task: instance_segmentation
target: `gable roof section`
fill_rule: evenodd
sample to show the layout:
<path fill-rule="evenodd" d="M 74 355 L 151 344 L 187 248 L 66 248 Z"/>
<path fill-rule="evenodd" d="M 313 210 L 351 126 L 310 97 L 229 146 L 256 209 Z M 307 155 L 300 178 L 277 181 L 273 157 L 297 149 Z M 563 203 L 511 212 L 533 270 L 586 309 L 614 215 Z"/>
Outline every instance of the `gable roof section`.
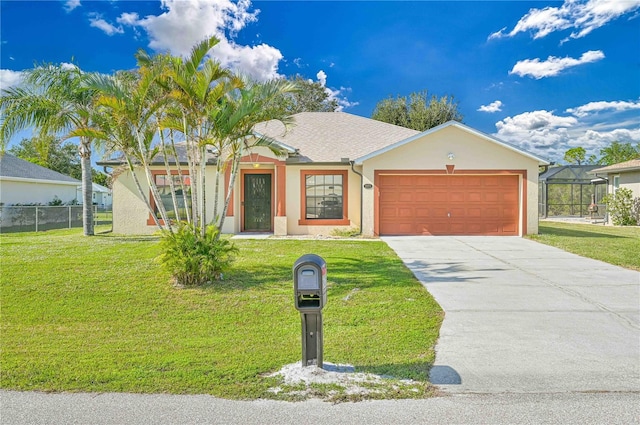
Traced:
<path fill-rule="evenodd" d="M 258 135 L 267 137 L 287 147 L 295 148 L 300 153 L 300 162 L 341 162 L 342 158 L 356 159 L 374 151 L 382 149 L 399 141 L 418 134 L 418 131 L 343 112 L 302 112 L 294 115 L 294 126 L 285 134 L 283 125 L 277 121 L 268 121 L 257 125 L 254 130 Z"/>
<path fill-rule="evenodd" d="M 0 178 L 6 180 L 27 181 L 50 182 L 60 183 L 72 185 L 81 185 L 80 181 L 76 179 L 41 166 L 24 160 L 7 153 L 2 154 L 4 155 L 0 155 Z"/>
<path fill-rule="evenodd" d="M 591 170 L 590 174 L 601 173 L 614 173 L 618 172 L 629 171 L 640 170 L 640 158 L 639 158 L 619 163 L 613 164 L 609 166 L 604 167 Z"/>
<path fill-rule="evenodd" d="M 547 171 L 539 175 L 538 180 L 549 183 L 557 183 L 562 182 L 566 183 L 575 182 L 590 182 L 592 177 L 586 174 L 593 174 L 590 172 L 598 166 L 593 165 L 566 165 L 562 166 L 557 166 L 549 168 Z"/>
<path fill-rule="evenodd" d="M 437 132 L 448 127 L 455 127 L 488 141 L 496 144 L 537 161 L 541 165 L 549 165 L 548 161 L 540 157 L 513 145 L 481 132 L 456 121 L 449 121 L 440 125 L 419 133 L 377 150 L 375 150 L 361 157 L 357 157 L 354 162 L 360 166 L 365 161 L 387 152 L 391 150 L 412 142 L 423 137 Z"/>

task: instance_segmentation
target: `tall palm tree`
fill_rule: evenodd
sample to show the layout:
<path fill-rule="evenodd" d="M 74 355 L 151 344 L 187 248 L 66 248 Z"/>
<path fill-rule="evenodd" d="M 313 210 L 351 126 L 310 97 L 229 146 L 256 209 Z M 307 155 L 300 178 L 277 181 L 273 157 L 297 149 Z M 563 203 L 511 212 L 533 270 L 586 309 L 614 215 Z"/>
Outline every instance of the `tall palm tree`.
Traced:
<path fill-rule="evenodd" d="M 234 76 L 217 62 L 206 55 L 220 41 L 215 37 L 209 37 L 194 46 L 189 56 L 183 59 L 174 57 L 166 71 L 166 87 L 176 107 L 173 116 L 163 122 L 166 127 L 183 133 L 186 140 L 192 185 L 197 183 L 197 187 L 192 187 L 193 213 L 192 221 L 204 237 L 206 225 L 206 180 L 207 146 L 214 146 L 218 152 L 215 124 L 209 120 L 209 113 L 218 109 L 221 101 L 231 91 L 241 86 L 242 81 Z M 137 56 L 139 63 L 145 64 L 153 60 L 142 51 Z M 217 168 L 216 185 L 221 174 Z"/>
<path fill-rule="evenodd" d="M 214 217 L 214 220 L 218 220 L 217 225 L 221 230 L 230 203 L 233 187 L 239 171 L 240 162 L 245 152 L 257 147 L 267 147 L 274 153 L 278 155 L 284 153 L 284 150 L 269 139 L 261 137 L 255 137 L 253 129 L 259 123 L 271 120 L 279 121 L 288 129 L 293 123 L 293 119 L 290 113 L 280 108 L 269 107 L 276 98 L 299 91 L 299 86 L 293 82 L 285 80 L 274 80 L 262 83 L 245 80 L 242 87 L 231 92 L 221 101 L 219 107 L 211 111 L 209 119 L 214 130 L 216 139 L 223 141 L 219 161 L 231 162 L 231 177 L 220 217 Z"/>
<path fill-rule="evenodd" d="M 21 130 L 33 128 L 43 135 L 56 134 L 66 138 L 76 129 L 89 126 L 94 105 L 95 91 L 87 88 L 85 82 L 89 74 L 82 72 L 78 67 L 62 65 L 43 65 L 27 71 L 22 85 L 2 90 L 0 98 L 0 109 L 2 113 L 2 120 L 0 126 L 0 147 L 4 147 L 13 134 Z M 94 235 L 93 216 L 91 152 L 93 139 L 89 137 L 79 137 L 78 153 L 81 159 L 83 211 L 83 231 L 85 236 Z"/>
<path fill-rule="evenodd" d="M 112 76 L 102 75 L 95 75 L 87 79 L 87 85 L 97 92 L 94 113 L 91 125 L 77 129 L 71 134 L 81 137 L 88 137 L 101 141 L 109 152 L 121 152 L 132 175 L 137 189 L 159 229 L 163 230 L 163 224 L 172 232 L 171 224 L 150 168 L 155 157 L 161 152 L 154 140 L 157 128 L 156 119 L 166 100 L 156 83 L 157 71 L 146 69 L 142 69 L 137 72 L 121 72 Z M 141 166 L 162 221 L 158 220 L 148 197 L 145 193 L 135 170 Z"/>

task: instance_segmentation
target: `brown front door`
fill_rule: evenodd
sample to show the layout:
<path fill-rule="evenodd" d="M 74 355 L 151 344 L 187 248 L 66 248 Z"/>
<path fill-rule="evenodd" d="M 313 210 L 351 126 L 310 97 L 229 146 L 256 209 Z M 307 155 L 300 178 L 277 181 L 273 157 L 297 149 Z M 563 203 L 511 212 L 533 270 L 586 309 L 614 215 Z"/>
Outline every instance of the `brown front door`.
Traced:
<path fill-rule="evenodd" d="M 379 182 L 379 234 L 387 235 L 519 235 L 519 175 L 381 175 Z"/>

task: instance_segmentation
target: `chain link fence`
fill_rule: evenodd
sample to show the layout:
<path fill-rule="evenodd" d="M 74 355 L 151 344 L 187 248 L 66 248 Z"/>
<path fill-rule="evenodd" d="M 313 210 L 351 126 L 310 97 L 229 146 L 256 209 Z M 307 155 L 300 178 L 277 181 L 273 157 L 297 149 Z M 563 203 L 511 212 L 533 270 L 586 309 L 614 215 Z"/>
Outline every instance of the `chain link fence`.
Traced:
<path fill-rule="evenodd" d="M 0 233 L 25 232 L 34 232 L 67 228 L 82 228 L 83 225 L 82 216 L 83 205 L 76 205 L 72 206 L 0 206 Z M 112 212 L 107 210 L 100 209 L 94 205 L 94 225 L 107 225 L 112 224 Z"/>

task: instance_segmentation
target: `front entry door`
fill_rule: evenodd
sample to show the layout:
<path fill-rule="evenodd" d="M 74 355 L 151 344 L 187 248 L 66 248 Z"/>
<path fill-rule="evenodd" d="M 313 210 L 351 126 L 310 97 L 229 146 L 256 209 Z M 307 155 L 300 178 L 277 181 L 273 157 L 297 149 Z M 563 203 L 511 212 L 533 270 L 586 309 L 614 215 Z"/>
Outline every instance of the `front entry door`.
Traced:
<path fill-rule="evenodd" d="M 271 196 L 272 174 L 253 174 L 246 173 L 244 177 L 244 231 L 263 232 L 268 232 L 272 230 L 271 224 L 272 222 L 272 205 Z"/>

